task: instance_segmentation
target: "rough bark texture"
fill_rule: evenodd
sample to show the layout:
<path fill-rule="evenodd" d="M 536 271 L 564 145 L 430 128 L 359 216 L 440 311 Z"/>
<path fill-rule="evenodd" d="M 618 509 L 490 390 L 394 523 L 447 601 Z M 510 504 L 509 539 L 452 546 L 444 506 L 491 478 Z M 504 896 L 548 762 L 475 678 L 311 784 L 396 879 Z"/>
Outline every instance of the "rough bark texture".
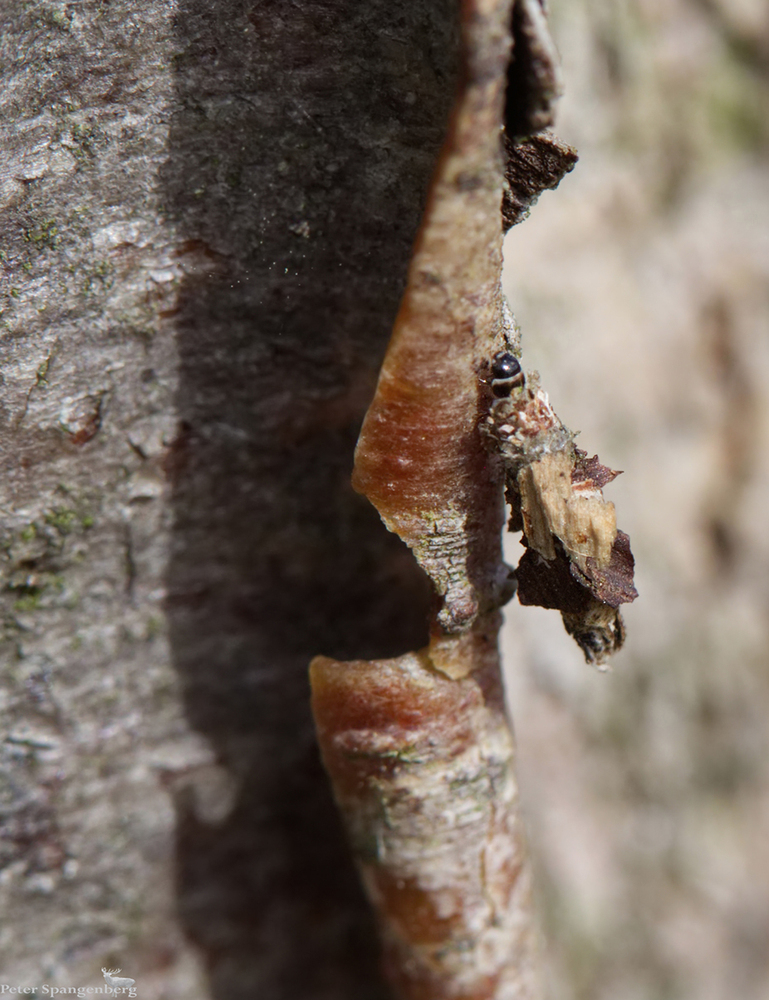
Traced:
<path fill-rule="evenodd" d="M 137 981 L 142 996 L 338 1000 L 383 997 L 375 942 L 317 756 L 308 708 L 307 661 L 318 649 L 336 657 L 394 655 L 423 644 L 429 593 L 410 556 L 349 485 L 353 447 L 403 288 L 406 267 L 455 86 L 455 22 L 451 4 L 227 2 L 136 3 L 87 1 L 76 6 L 5 4 L 3 39 L 3 340 L 4 689 L 2 905 L 15 916 L 1 937 L 3 975 L 21 983 L 96 984 L 101 966 L 120 967 Z"/>

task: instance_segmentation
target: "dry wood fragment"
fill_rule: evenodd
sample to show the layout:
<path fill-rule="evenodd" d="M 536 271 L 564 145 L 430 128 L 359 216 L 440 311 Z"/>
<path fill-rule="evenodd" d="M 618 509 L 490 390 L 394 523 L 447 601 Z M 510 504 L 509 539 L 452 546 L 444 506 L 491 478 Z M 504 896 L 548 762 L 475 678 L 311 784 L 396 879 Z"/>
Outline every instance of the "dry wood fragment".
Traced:
<path fill-rule="evenodd" d="M 565 627 L 581 648 L 587 661 L 601 667 L 624 643 L 625 632 L 619 606 L 635 599 L 634 562 L 627 535 L 617 530 L 615 506 L 603 498 L 602 487 L 619 475 L 573 445 L 574 434 L 561 423 L 539 383 L 537 372 L 519 373 L 516 385 L 491 402 L 483 428 L 491 446 L 505 461 L 507 481 L 506 495 L 511 508 L 509 531 L 521 531 L 526 551 L 517 568 L 519 602 L 561 610 Z M 507 386 L 507 380 L 492 379 L 491 385 Z"/>

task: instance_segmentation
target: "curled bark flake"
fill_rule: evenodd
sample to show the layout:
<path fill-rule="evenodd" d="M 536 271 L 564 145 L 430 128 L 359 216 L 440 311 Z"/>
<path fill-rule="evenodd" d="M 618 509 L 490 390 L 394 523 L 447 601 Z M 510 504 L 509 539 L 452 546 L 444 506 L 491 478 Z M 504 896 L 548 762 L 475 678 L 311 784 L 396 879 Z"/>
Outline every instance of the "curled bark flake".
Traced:
<path fill-rule="evenodd" d="M 472 658 L 475 670 L 465 678 L 453 681 L 436 669 L 429 650 L 390 660 L 341 663 L 319 656 L 312 663 L 313 706 L 324 763 L 330 775 L 365 884 L 382 921 L 386 965 L 400 995 L 409 1000 L 511 1000 L 534 995 L 534 945 L 530 925 L 520 917 L 528 909 L 530 888 L 524 857 L 513 766 L 514 748 L 505 715 L 494 637 L 498 621 L 490 621 L 488 630 L 445 640 L 450 645 L 461 644 L 461 658 Z"/>
<path fill-rule="evenodd" d="M 547 130 L 554 122 L 555 104 L 561 92 L 559 58 L 548 28 L 541 0 L 515 0 L 512 13 L 513 50 L 506 91 L 504 141 L 505 165 L 505 187 L 502 209 L 505 232 L 528 216 L 529 210 L 544 190 L 555 188 L 566 173 L 573 169 L 578 157 L 576 151 Z"/>
<path fill-rule="evenodd" d="M 510 39 L 507 30 L 509 7 L 505 1 L 463 0 L 462 25 L 466 43 L 463 82 L 430 191 L 426 212 L 411 264 L 407 286 L 373 400 L 358 440 L 353 485 L 374 504 L 389 529 L 399 534 L 433 581 L 441 602 L 436 622 L 443 633 L 461 633 L 500 598 L 500 553 L 498 532 L 504 520 L 500 491 L 502 468 L 482 446 L 478 425 L 479 395 L 476 359 L 486 357 L 505 327 L 500 287 L 502 235 L 499 210 L 503 184 L 499 130 L 501 125 Z"/>

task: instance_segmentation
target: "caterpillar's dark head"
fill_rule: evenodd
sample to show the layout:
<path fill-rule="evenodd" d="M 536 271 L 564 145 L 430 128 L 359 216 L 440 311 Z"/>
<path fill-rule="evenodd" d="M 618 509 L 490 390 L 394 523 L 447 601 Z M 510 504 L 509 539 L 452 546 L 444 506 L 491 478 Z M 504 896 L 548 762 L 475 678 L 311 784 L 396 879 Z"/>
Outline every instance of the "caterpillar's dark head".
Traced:
<path fill-rule="evenodd" d="M 509 396 L 514 388 L 521 387 L 525 384 L 525 377 L 520 364 L 515 356 L 507 352 L 498 352 L 494 357 L 490 367 L 492 391 L 497 398 L 503 398 Z"/>

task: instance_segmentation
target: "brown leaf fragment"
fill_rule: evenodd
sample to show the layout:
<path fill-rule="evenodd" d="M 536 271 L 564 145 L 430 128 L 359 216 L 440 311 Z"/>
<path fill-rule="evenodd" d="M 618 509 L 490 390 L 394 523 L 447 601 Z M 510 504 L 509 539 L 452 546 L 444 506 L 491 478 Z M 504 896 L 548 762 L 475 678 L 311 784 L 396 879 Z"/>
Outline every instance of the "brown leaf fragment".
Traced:
<path fill-rule="evenodd" d="M 630 546 L 630 537 L 619 529 L 612 548 L 609 564 L 601 569 L 594 559 L 587 558 L 583 569 L 572 562 L 571 574 L 592 593 L 596 599 L 615 608 L 624 603 L 629 603 L 635 600 L 638 594 L 633 582 L 634 572 L 634 559 Z"/>
<path fill-rule="evenodd" d="M 541 0 L 515 0 L 512 13 L 513 54 L 508 74 L 505 111 L 505 127 L 507 135 L 513 139 L 527 136 L 553 125 L 555 102 L 562 90 L 559 57 L 550 33 Z"/>
<path fill-rule="evenodd" d="M 587 458 L 587 452 L 575 447 L 576 460 L 571 475 L 572 484 L 578 489 L 594 489 L 599 490 L 623 473 L 620 471 L 613 470 L 601 464 L 597 455 Z"/>
<path fill-rule="evenodd" d="M 577 151 L 563 142 L 549 131 L 544 131 L 523 141 L 513 142 L 506 135 L 504 143 L 507 160 L 505 170 L 506 187 L 504 192 L 502 206 L 503 226 L 505 233 L 513 226 L 528 217 L 530 209 L 544 190 L 556 188 L 564 176 L 573 169 L 578 159 Z"/>
<path fill-rule="evenodd" d="M 578 614 L 584 612 L 589 605 L 591 598 L 590 591 L 571 573 L 571 564 L 561 544 L 556 541 L 554 559 L 547 561 L 534 548 L 528 548 L 520 560 L 516 571 L 518 582 L 518 600 L 522 605 L 535 606 Z"/>
<path fill-rule="evenodd" d="M 619 605 L 634 600 L 637 595 L 633 582 L 634 563 L 627 534 L 618 531 L 609 566 L 599 571 L 592 567 L 595 579 L 585 576 L 574 562 L 569 559 L 561 544 L 556 539 L 554 559 L 547 561 L 534 548 L 527 548 L 517 567 L 518 597 L 521 605 L 533 605 L 561 611 L 564 626 L 583 651 L 586 661 L 600 667 L 623 645 L 625 637 L 624 622 L 618 610 Z"/>
<path fill-rule="evenodd" d="M 517 567 L 519 602 L 524 605 L 533 605 L 561 611 L 564 626 L 580 647 L 588 663 L 601 667 L 614 652 L 621 648 L 625 637 L 624 623 L 617 607 L 599 599 L 581 576 L 560 545 L 556 543 L 556 555 L 552 561 L 546 561 L 533 549 L 527 549 Z M 619 545 L 629 553 L 629 542 L 625 533 L 617 532 L 625 541 Z M 625 596 L 625 601 L 634 599 Z"/>

